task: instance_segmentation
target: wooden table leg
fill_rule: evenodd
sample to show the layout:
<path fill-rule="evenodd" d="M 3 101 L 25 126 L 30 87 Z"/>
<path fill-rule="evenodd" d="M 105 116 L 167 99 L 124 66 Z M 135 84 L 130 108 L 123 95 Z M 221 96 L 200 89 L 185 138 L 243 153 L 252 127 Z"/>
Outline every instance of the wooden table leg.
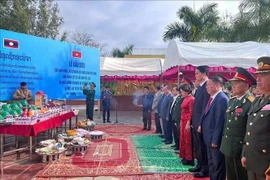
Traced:
<path fill-rule="evenodd" d="M 0 147 L 1 145 L 0 149 L 1 157 L 1 163 L 3 160 L 4 153 L 3 146 L 3 134 L 0 134 Z"/>
<path fill-rule="evenodd" d="M 30 155 L 30 159 L 34 158 L 32 157 L 33 153 L 32 150 L 33 152 L 33 142 L 32 144 L 33 137 L 31 136 L 29 137 L 29 141 Z"/>
<path fill-rule="evenodd" d="M 77 127 L 78 121 L 78 115 L 76 115 L 75 120 L 76 118 L 76 122 L 75 127 Z"/>

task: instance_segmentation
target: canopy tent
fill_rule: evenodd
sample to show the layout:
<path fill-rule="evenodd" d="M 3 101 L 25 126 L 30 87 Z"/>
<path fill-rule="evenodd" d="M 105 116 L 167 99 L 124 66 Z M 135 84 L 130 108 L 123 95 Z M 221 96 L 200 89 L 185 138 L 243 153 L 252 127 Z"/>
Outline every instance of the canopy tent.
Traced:
<path fill-rule="evenodd" d="M 193 80 L 194 76 L 195 67 L 201 65 L 208 65 L 210 68 L 210 72 L 214 73 L 219 72 L 230 78 L 234 74 L 236 67 L 240 67 L 247 68 L 250 72 L 254 72 L 257 65 L 256 62 L 257 58 L 266 55 L 270 55 L 269 45 L 264 43 L 251 42 L 237 43 L 198 43 L 182 42 L 173 40 L 169 43 L 165 57 L 165 60 L 163 68 L 165 71 L 162 76 L 166 78 L 178 77 L 179 71 L 183 74 L 188 75 Z"/>
<path fill-rule="evenodd" d="M 106 58 L 101 58 L 100 63 L 100 69 L 101 79 L 104 80 L 110 80 L 114 79 L 119 80 L 142 80 L 146 79 L 148 80 L 152 79 L 154 80 L 159 79 L 159 75 L 162 73 L 162 69 L 164 60 L 163 59 L 155 58 L 116 58 L 104 57 Z"/>

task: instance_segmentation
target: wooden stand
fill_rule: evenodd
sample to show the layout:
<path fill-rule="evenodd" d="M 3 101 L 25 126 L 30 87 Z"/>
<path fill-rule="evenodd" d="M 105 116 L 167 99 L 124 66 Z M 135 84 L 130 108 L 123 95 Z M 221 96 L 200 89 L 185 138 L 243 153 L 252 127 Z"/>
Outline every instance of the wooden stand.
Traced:
<path fill-rule="evenodd" d="M 47 154 L 42 155 L 42 161 L 43 163 L 47 163 L 59 160 L 60 156 L 60 154 L 63 154 L 61 153 L 57 153 L 59 154 L 45 155 Z"/>
<path fill-rule="evenodd" d="M 93 140 L 101 140 L 103 136 L 104 135 L 90 135 L 92 141 Z"/>
<path fill-rule="evenodd" d="M 73 153 L 77 153 L 86 152 L 88 148 L 88 144 L 87 146 L 73 146 Z"/>

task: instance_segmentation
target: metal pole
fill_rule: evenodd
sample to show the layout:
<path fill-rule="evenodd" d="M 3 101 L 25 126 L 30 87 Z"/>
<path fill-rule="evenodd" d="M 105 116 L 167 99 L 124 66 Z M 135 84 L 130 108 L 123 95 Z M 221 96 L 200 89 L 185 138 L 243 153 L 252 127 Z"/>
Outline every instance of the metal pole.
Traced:
<path fill-rule="evenodd" d="M 180 81 L 179 76 L 179 72 L 180 72 L 179 68 L 179 64 L 178 66 L 177 69 L 178 67 L 177 75 L 177 79 L 178 81 L 177 86 L 179 86 Z"/>

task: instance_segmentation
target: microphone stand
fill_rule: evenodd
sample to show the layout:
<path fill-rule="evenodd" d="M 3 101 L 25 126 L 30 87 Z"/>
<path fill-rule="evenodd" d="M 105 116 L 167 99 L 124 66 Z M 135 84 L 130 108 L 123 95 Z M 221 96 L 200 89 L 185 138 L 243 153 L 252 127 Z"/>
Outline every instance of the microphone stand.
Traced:
<path fill-rule="evenodd" d="M 118 119 L 118 104 L 117 97 L 116 95 L 114 99 L 115 103 L 114 101 L 115 112 L 115 116 L 116 118 L 114 123 L 112 124 L 114 125 L 118 124 L 119 125 L 124 125 L 124 123 L 119 122 Z"/>

